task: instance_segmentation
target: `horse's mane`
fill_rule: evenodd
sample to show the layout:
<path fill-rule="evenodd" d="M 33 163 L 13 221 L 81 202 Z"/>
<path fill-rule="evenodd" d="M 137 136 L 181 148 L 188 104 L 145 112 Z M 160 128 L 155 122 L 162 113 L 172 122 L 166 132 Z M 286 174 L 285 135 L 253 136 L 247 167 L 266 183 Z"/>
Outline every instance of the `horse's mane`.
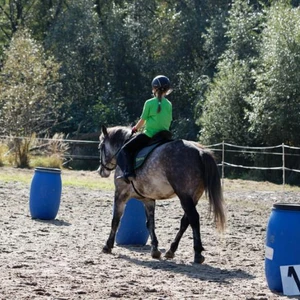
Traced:
<path fill-rule="evenodd" d="M 130 127 L 120 126 L 114 126 L 116 127 L 111 127 L 107 129 L 108 136 L 110 140 L 110 141 L 113 145 L 117 145 L 119 147 L 124 144 L 125 141 L 130 137 L 131 133 L 131 129 Z"/>

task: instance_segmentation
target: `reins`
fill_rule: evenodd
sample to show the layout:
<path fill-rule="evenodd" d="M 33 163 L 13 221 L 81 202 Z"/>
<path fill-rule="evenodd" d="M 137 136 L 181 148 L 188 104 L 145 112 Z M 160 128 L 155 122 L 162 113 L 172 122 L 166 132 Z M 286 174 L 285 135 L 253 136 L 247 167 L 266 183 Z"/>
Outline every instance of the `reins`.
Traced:
<path fill-rule="evenodd" d="M 119 153 L 122 147 L 120 147 L 116 152 L 111 158 L 111 159 L 108 163 L 104 164 L 103 165 L 102 158 L 102 152 L 101 154 L 100 161 L 100 165 L 105 169 L 109 171 L 113 171 L 116 168 L 117 164 L 118 163 L 114 164 L 115 165 L 111 168 L 110 168 L 106 165 L 111 164 L 112 159 L 116 157 Z"/>
<path fill-rule="evenodd" d="M 100 165 L 105 169 L 108 171 L 112 171 L 116 168 L 117 164 L 117 163 L 111 168 L 110 168 L 106 165 L 111 164 L 111 162 L 116 156 L 117 158 L 117 156 L 121 150 L 124 144 L 131 139 L 131 138 L 134 133 L 132 131 L 128 139 L 127 138 L 121 147 L 119 147 L 119 148 L 111 158 L 109 162 L 105 164 L 103 164 L 102 159 L 102 151 L 101 147 L 102 145 L 99 147 L 101 152 L 100 161 Z"/>

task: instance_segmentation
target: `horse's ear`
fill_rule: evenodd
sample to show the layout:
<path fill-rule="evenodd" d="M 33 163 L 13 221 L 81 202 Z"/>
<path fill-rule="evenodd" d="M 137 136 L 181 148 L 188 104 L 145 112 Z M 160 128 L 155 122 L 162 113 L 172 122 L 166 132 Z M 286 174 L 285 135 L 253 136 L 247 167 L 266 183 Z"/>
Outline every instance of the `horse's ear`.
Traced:
<path fill-rule="evenodd" d="M 108 135 L 107 128 L 105 125 L 102 125 L 102 134 L 103 132 L 104 136 L 107 136 Z"/>

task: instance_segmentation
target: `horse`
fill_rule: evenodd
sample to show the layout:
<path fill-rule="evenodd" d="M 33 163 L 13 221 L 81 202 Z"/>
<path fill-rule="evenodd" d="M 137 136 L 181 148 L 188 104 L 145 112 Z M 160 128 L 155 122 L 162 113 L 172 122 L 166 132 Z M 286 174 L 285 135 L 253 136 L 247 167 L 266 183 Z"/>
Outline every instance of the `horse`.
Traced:
<path fill-rule="evenodd" d="M 170 199 L 176 196 L 180 201 L 184 213 L 180 222 L 180 228 L 169 249 L 165 254 L 165 259 L 173 259 L 181 238 L 190 224 L 193 236 L 194 263 L 202 264 L 205 259 L 201 252 L 204 250 L 200 236 L 200 229 L 199 214 L 196 208 L 197 203 L 204 192 L 208 195 L 209 203 L 209 213 L 213 212 L 214 219 L 217 229 L 224 231 L 226 221 L 223 196 L 219 172 L 214 156 L 210 151 L 197 142 L 180 139 L 170 141 L 161 145 L 153 150 L 140 168 L 136 169 L 136 176 L 130 184 L 116 178 L 123 173 L 117 163 L 117 156 L 124 143 L 129 140 L 132 134 L 131 128 L 123 126 L 107 127 L 103 125 L 99 139 L 100 164 L 98 172 L 102 178 L 110 177 L 111 172 L 115 170 L 114 179 L 115 189 L 113 215 L 110 234 L 102 251 L 111 255 L 114 246 L 116 233 L 127 201 L 131 198 L 136 198 L 144 203 L 146 215 L 146 224 L 151 240 L 151 255 L 153 259 L 161 259 L 161 252 L 158 248 L 158 241 L 155 232 L 155 208 L 156 200 Z"/>

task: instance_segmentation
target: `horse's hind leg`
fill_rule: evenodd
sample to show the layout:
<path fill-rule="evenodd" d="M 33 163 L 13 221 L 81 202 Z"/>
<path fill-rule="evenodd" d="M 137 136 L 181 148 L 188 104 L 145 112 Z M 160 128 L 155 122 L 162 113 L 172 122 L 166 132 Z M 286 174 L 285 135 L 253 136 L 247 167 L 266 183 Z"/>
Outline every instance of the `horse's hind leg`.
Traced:
<path fill-rule="evenodd" d="M 170 247 L 170 249 L 166 252 L 165 257 L 168 259 L 174 258 L 175 252 L 177 249 L 180 241 L 184 233 L 188 227 L 189 226 L 189 222 L 188 218 L 186 214 L 184 214 L 184 215 L 181 219 L 180 228 L 175 238 Z"/>
<path fill-rule="evenodd" d="M 204 249 L 202 245 L 200 234 L 200 227 L 199 216 L 192 198 L 190 196 L 184 195 L 186 196 L 181 196 L 179 197 L 181 202 L 182 207 L 188 219 L 188 221 L 192 228 L 193 233 L 194 251 L 194 262 L 197 263 L 203 263 L 205 258 L 202 256 L 202 252 Z"/>
<path fill-rule="evenodd" d="M 143 201 L 146 208 L 145 209 L 147 218 L 147 226 L 151 239 L 151 254 L 152 258 L 154 258 L 158 259 L 161 257 L 161 253 L 158 249 L 158 241 L 155 232 L 155 200 L 149 200 L 151 199 Z"/>

